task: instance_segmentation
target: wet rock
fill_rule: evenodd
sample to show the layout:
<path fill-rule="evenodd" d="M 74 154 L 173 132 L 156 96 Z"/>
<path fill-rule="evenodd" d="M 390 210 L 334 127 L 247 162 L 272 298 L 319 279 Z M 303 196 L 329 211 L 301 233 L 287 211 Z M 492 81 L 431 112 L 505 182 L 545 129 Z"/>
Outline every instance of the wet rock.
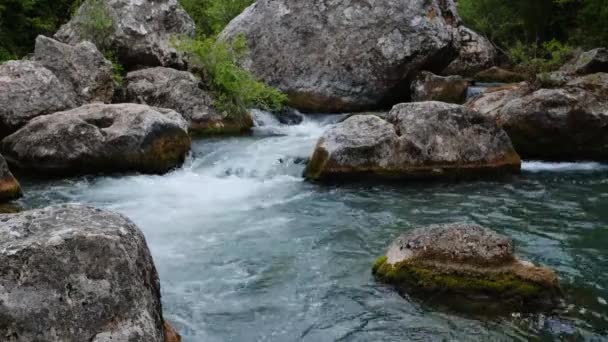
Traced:
<path fill-rule="evenodd" d="M 55 74 L 59 80 L 74 91 L 76 105 L 80 105 L 92 102 L 99 102 L 110 103 L 114 92 L 114 85 L 112 64 L 97 49 L 93 43 L 84 42 L 71 46 L 43 36 L 38 36 L 36 40 L 34 59 Z"/>
<path fill-rule="evenodd" d="M 164 342 L 179 342 L 183 341 L 179 333 L 173 328 L 169 322 L 165 321 L 164 322 Z"/>
<path fill-rule="evenodd" d="M 351 178 L 379 177 L 389 179 L 457 178 L 489 174 L 519 172 L 521 162 L 506 133 L 496 125 L 494 121 L 461 106 L 439 102 L 418 102 L 397 105 L 391 111 L 386 120 L 373 115 L 356 115 L 333 127 L 323 134 L 306 169 L 306 177 L 312 180 L 341 180 Z"/>
<path fill-rule="evenodd" d="M 429 72 L 421 72 L 412 84 L 411 87 L 411 93 L 412 101 L 437 101 L 451 103 L 461 104 L 465 102 L 469 82 L 460 76 L 438 76 Z"/>
<path fill-rule="evenodd" d="M 495 83 L 517 83 L 525 81 L 526 79 L 525 75 L 508 70 L 495 66 L 488 69 L 481 71 L 474 76 L 474 80 L 478 82 Z"/>
<path fill-rule="evenodd" d="M 455 29 L 453 45 L 457 52 L 457 56 L 442 73 L 444 75 L 455 75 L 470 76 L 494 65 L 497 53 L 495 48 L 489 40 L 470 29 L 462 26 Z"/>
<path fill-rule="evenodd" d="M 468 107 L 496 120 L 499 125 L 505 129 L 511 138 L 516 149 L 523 158 L 563 161 L 584 160 L 593 160 L 604 161 L 608 160 L 608 135 L 606 130 L 608 126 L 608 74 L 598 73 L 572 79 L 563 86 L 549 89 L 545 88 L 537 89 L 528 84 L 494 93 L 488 93 L 467 103 Z"/>
<path fill-rule="evenodd" d="M 75 96 L 71 88 L 59 80 L 54 73 L 37 62 L 25 61 L 10 61 L 0 65 L 0 138 L 12 133 L 25 124 L 31 119 L 37 116 L 72 108 L 76 106 Z"/>
<path fill-rule="evenodd" d="M 298 125 L 302 123 L 304 119 L 304 117 L 300 112 L 295 109 L 289 107 L 285 107 L 279 111 L 273 113 L 281 124 L 290 125 Z"/>
<path fill-rule="evenodd" d="M 109 172 L 136 171 L 146 173 L 163 173 L 182 164 L 190 148 L 190 138 L 187 132 L 187 123 L 176 111 L 135 104 L 123 104 L 115 105 L 91 104 L 68 111 L 42 116 L 34 119 L 21 129 L 2 140 L 2 150 L 10 164 L 28 171 L 65 175 Z"/>
<path fill-rule="evenodd" d="M 172 109 L 183 115 L 190 123 L 190 132 L 194 134 L 237 134 L 249 131 L 253 125 L 252 119 L 248 117 L 241 119 L 231 117 L 216 110 L 213 105 L 213 98 L 204 88 L 203 84 L 191 73 L 163 67 L 156 67 L 128 73 L 125 79 L 127 84 L 126 91 L 126 101 L 131 102 Z"/>
<path fill-rule="evenodd" d="M 186 64 L 183 58 L 172 45 L 172 39 L 179 35 L 193 36 L 195 32 L 195 24 L 182 7 L 177 0 L 159 0 L 151 1 L 129 0 L 107 0 L 97 1 L 87 0 L 80 7 L 74 17 L 55 34 L 55 38 L 67 44 L 74 45 L 84 40 L 91 40 L 98 46 L 106 47 L 116 52 L 119 60 L 129 71 L 139 66 L 164 66 L 180 68 L 185 68 Z M 98 34 L 91 32 L 89 21 L 92 15 L 99 17 L 100 13 L 109 19 L 110 24 L 107 31 L 102 34 Z M 102 6 L 101 11 L 93 4 L 98 4 Z"/>
<path fill-rule="evenodd" d="M 559 70 L 567 73 L 580 75 L 584 75 L 603 72 L 604 73 L 608 73 L 608 48 L 597 48 L 583 53 L 582 53 L 564 66 Z"/>
<path fill-rule="evenodd" d="M 460 35 L 455 38 L 456 32 L 460 32 L 461 22 L 456 9 L 456 2 L 451 0 L 407 1 L 377 1 L 372 4 L 364 1 L 336 1 L 329 3 L 323 0 L 258 0 L 230 23 L 221 34 L 221 38 L 229 40 L 243 34 L 248 41 L 249 48 L 243 66 L 263 81 L 284 91 L 289 95 L 290 106 L 305 112 L 337 112 L 362 111 L 386 106 L 408 97 L 411 78 L 422 69 L 439 72 L 446 68 L 455 57 L 462 56 L 462 67 L 468 69 L 475 65 L 474 58 L 467 57 L 468 46 Z M 470 55 L 475 55 L 474 48 L 470 48 Z M 484 39 L 476 35 L 475 39 Z"/>
<path fill-rule="evenodd" d="M 21 188 L 19 183 L 13 175 L 9 169 L 4 157 L 0 154 L 0 203 L 11 200 L 16 199 L 22 196 Z M 2 212 L 1 208 L 0 212 Z"/>
<path fill-rule="evenodd" d="M 142 233 L 130 220 L 118 214 L 78 205 L 61 205 L 14 214 L 4 215 L 0 218 L 0 299 L 0 335 L 3 341 L 96 341 L 130 341 L 163 342 L 163 321 L 160 297 L 160 285 L 156 269 Z"/>
<path fill-rule="evenodd" d="M 548 268 L 534 266 L 532 263 L 520 260 L 513 254 L 513 243 L 511 239 L 494 231 L 477 225 L 456 223 L 456 224 L 433 225 L 414 229 L 402 235 L 391 244 L 385 256 L 377 260 L 372 271 L 379 280 L 397 286 L 400 291 L 411 293 L 435 293 L 439 291 L 459 296 L 497 301 L 502 305 L 553 304 L 561 292 L 556 274 Z"/>

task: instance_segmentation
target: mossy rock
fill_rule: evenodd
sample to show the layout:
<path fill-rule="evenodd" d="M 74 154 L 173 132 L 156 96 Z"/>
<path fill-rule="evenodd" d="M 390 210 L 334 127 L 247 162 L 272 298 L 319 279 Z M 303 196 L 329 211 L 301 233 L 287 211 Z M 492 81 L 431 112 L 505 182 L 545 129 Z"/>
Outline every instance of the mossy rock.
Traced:
<path fill-rule="evenodd" d="M 513 254 L 512 243 L 510 239 L 483 227 L 466 224 L 453 224 L 432 226 L 416 229 L 403 235 L 392 244 L 386 255 L 377 259 L 373 266 L 372 272 L 379 281 L 396 286 L 399 291 L 410 294 L 433 294 L 454 295 L 475 300 L 483 299 L 510 306 L 514 305 L 533 310 L 539 307 L 553 306 L 561 292 L 557 277 L 552 270 L 518 260 Z"/>

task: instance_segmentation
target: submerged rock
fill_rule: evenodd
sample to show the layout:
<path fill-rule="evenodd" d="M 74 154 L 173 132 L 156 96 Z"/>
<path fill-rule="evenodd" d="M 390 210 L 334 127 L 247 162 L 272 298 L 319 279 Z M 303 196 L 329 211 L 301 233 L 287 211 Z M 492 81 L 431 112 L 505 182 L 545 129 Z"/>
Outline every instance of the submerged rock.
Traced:
<path fill-rule="evenodd" d="M 403 103 L 394 107 L 385 120 L 375 115 L 359 115 L 353 116 L 329 129 L 320 139 L 305 173 L 307 178 L 314 180 L 335 180 L 355 177 L 356 178 L 377 177 L 392 179 L 433 178 L 456 178 L 493 173 L 511 173 L 520 171 L 521 162 L 506 133 L 496 125 L 495 121 L 468 110 L 462 106 L 437 102 Z"/>
<path fill-rule="evenodd" d="M 191 73 L 162 67 L 145 69 L 128 73 L 125 79 L 127 84 L 126 91 L 126 101 L 172 109 L 183 115 L 190 123 L 190 132 L 194 134 L 236 134 L 249 131 L 253 125 L 252 119 L 248 117 L 239 119 L 230 117 L 216 110 L 213 105 L 213 98 L 204 88 L 200 80 Z"/>
<path fill-rule="evenodd" d="M 99 102 L 110 103 L 114 93 L 113 66 L 91 42 L 84 42 L 71 46 L 43 36 L 37 36 L 36 41 L 34 59 L 55 74 L 60 81 L 73 90 L 76 104 L 80 105 L 92 102 Z"/>
<path fill-rule="evenodd" d="M 304 116 L 297 110 L 289 107 L 285 107 L 278 111 L 273 113 L 278 120 L 281 124 L 290 125 L 297 125 L 301 124 L 304 120 Z"/>
<path fill-rule="evenodd" d="M 116 52 L 119 60 L 129 71 L 139 66 L 165 66 L 181 68 L 185 68 L 185 63 L 181 55 L 172 44 L 172 39 L 181 35 L 191 36 L 195 35 L 195 24 L 182 7 L 177 0 L 159 0 L 151 1 L 129 0 L 86 0 L 78 10 L 74 17 L 55 34 L 56 39 L 68 44 L 74 45 L 84 40 L 91 40 L 99 46 L 104 46 Z M 97 20 L 107 20 L 109 24 L 106 32 L 99 34 L 91 32 L 90 23 L 94 14 Z"/>
<path fill-rule="evenodd" d="M 499 125 L 505 129 L 511 138 L 516 150 L 525 158 L 562 161 L 583 160 L 593 160 L 604 161 L 608 160 L 608 73 L 598 73 L 572 79 L 561 87 L 548 89 L 544 88 L 538 89 L 526 84 L 496 92 L 489 92 L 469 102 L 468 107 L 496 120 Z"/>
<path fill-rule="evenodd" d="M 62 205 L 1 216 L 0 230 L 0 275 L 0 335 L 3 341 L 96 341 L 121 341 L 162 342 L 164 334 L 158 275 L 143 234 L 130 220 L 118 214 L 78 205 Z"/>
<path fill-rule="evenodd" d="M 176 111 L 135 104 L 123 104 L 115 105 L 93 104 L 66 111 L 35 118 L 22 128 L 2 141 L 2 150 L 9 163 L 19 168 L 35 172 L 43 172 L 64 175 L 106 172 L 136 171 L 146 173 L 163 173 L 182 164 L 190 148 L 191 141 L 187 131 L 187 122 Z"/>
<path fill-rule="evenodd" d="M 435 75 L 429 72 L 421 72 L 412 84 L 411 87 L 411 93 L 412 101 L 439 101 L 449 103 L 461 104 L 465 102 L 469 82 L 460 76 L 449 76 L 445 77 Z"/>
<path fill-rule="evenodd" d="M 486 228 L 471 224 L 446 224 L 417 228 L 402 235 L 391 244 L 385 256 L 377 260 L 372 271 L 379 280 L 397 286 L 400 291 L 415 293 L 436 293 L 440 292 L 477 299 L 482 298 L 494 301 L 498 300 L 501 305 L 512 304 L 518 305 L 527 304 L 552 304 L 561 292 L 557 276 L 552 270 L 519 260 L 513 253 L 513 243 L 511 239 Z"/>
<path fill-rule="evenodd" d="M 508 70 L 495 66 L 488 69 L 481 71 L 474 76 L 474 80 L 478 82 L 491 83 L 516 83 L 525 81 L 526 79 L 525 75 Z"/>
<path fill-rule="evenodd" d="M 0 203 L 11 200 L 16 199 L 22 196 L 21 188 L 19 183 L 10 171 L 4 157 L 0 154 Z"/>
<path fill-rule="evenodd" d="M 359 111 L 382 107 L 408 97 L 411 78 L 422 69 L 440 72 L 455 58 L 462 56 L 461 68 L 471 69 L 477 62 L 471 56 L 477 53 L 459 33 L 462 26 L 453 0 L 414 1 L 410 0 L 365 2 L 359 1 L 289 0 L 258 0 L 230 23 L 221 34 L 221 38 L 228 40 L 244 35 L 250 45 L 243 66 L 265 82 L 282 90 L 289 95 L 290 105 L 299 110 L 311 112 L 340 112 Z M 477 47 L 492 46 L 488 43 L 471 43 Z M 481 41 L 486 39 L 476 35 L 474 40 Z M 486 66 L 485 58 L 480 58 L 484 67 Z M 494 53 L 483 50 L 488 56 Z"/>
<path fill-rule="evenodd" d="M 38 116 L 72 108 L 76 106 L 75 96 L 71 88 L 59 80 L 54 73 L 36 61 L 10 61 L 0 65 L 0 138 L 13 133 L 31 119 Z"/>

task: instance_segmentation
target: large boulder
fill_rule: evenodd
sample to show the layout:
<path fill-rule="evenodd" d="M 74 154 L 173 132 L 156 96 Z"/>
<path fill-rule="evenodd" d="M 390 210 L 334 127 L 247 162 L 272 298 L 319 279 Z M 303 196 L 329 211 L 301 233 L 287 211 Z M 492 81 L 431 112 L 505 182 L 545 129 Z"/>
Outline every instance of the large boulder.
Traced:
<path fill-rule="evenodd" d="M 216 110 L 213 105 L 213 98 L 204 88 L 202 82 L 189 72 L 161 67 L 156 67 L 128 73 L 126 79 L 126 101 L 145 104 L 159 107 L 172 109 L 183 115 L 190 123 L 190 132 L 196 134 L 231 133 L 240 133 L 250 130 L 253 124 L 251 118 L 233 118 Z"/>
<path fill-rule="evenodd" d="M 161 307 L 159 278 L 143 234 L 130 220 L 118 214 L 78 205 L 62 205 L 1 216 L 0 230 L 0 335 L 3 342 L 49 341 L 79 342 L 83 341 L 102 342 L 117 341 L 164 342 L 163 319 Z"/>
<path fill-rule="evenodd" d="M 185 62 L 172 43 L 174 37 L 182 35 L 193 36 L 195 32 L 195 24 L 182 7 L 177 0 L 156 0 L 152 1 L 130 0 L 86 0 L 77 11 L 74 17 L 55 34 L 56 39 L 68 44 L 74 45 L 84 40 L 91 40 L 99 46 L 115 51 L 118 59 L 127 69 L 133 69 L 139 66 L 165 66 L 181 68 L 185 68 Z M 94 24 L 95 20 L 100 21 L 100 26 L 108 32 L 97 32 Z"/>
<path fill-rule="evenodd" d="M 512 239 L 486 228 L 477 225 L 457 223 L 416 228 L 398 237 L 390 246 L 385 256 L 377 259 L 372 271 L 379 280 L 396 286 L 401 291 L 409 294 L 414 293 L 449 294 L 477 299 L 488 299 L 502 305 L 509 304 L 524 305 L 527 310 L 533 309 L 526 304 L 554 304 L 561 292 L 556 274 L 548 268 L 534 266 L 531 262 L 522 261 L 514 255 Z"/>
<path fill-rule="evenodd" d="M 429 72 L 421 72 L 412 83 L 411 88 L 411 97 L 412 101 L 420 102 L 423 101 L 437 101 L 449 103 L 461 104 L 465 102 L 467 92 L 470 82 L 459 76 L 439 76 Z"/>
<path fill-rule="evenodd" d="M 21 188 L 19 183 L 10 171 L 4 157 L 0 154 L 0 203 L 18 198 L 22 196 Z"/>
<path fill-rule="evenodd" d="M 135 104 L 119 104 L 115 105 L 93 104 L 66 111 L 35 118 L 22 128 L 2 141 L 2 150 L 9 163 L 17 167 L 28 171 L 50 173 L 64 175 L 108 172 L 135 171 L 145 173 L 163 173 L 182 164 L 190 148 L 191 141 L 187 131 L 187 123 L 176 111 Z"/>
<path fill-rule="evenodd" d="M 56 77 L 68 87 L 72 87 L 77 105 L 93 102 L 111 102 L 114 91 L 114 84 L 112 63 L 106 59 L 92 42 L 84 42 L 71 46 L 43 36 L 38 36 L 36 40 L 34 59 L 55 74 Z"/>
<path fill-rule="evenodd" d="M 12 133 L 25 124 L 34 117 L 76 107 L 76 102 L 71 87 L 60 81 L 53 73 L 38 62 L 25 61 L 10 61 L 0 65 L 0 138 Z"/>
<path fill-rule="evenodd" d="M 519 172 L 521 165 L 520 158 L 513 148 L 510 140 L 506 133 L 492 120 L 469 110 L 462 106 L 437 102 L 420 102 L 396 105 L 385 120 L 375 115 L 359 115 L 353 116 L 331 128 L 321 136 L 306 170 L 306 177 L 312 180 L 336 180 L 348 178 L 375 177 L 394 179 L 467 177 L 493 173 L 504 173 Z"/>
<path fill-rule="evenodd" d="M 445 75 L 454 75 L 471 76 L 478 72 L 490 67 L 494 65 L 497 53 L 495 48 L 491 42 L 483 36 L 464 26 L 459 26 L 455 29 L 454 36 L 454 40 L 453 45 L 457 52 L 457 56 L 441 73 Z"/>
<path fill-rule="evenodd" d="M 511 138 L 516 149 L 524 158 L 562 161 L 575 160 L 593 160 L 604 161 L 608 160 L 608 73 L 598 73 L 572 79 L 560 88 L 537 88 L 526 84 L 496 92 L 489 92 L 478 98 L 471 100 L 466 106 L 496 120 L 499 125 L 505 129 Z"/>
<path fill-rule="evenodd" d="M 248 40 L 248 52 L 243 62 L 243 66 L 265 82 L 282 90 L 289 95 L 290 105 L 300 110 L 322 112 L 339 112 L 358 111 L 392 104 L 408 98 L 411 78 L 420 70 L 425 69 L 438 73 L 460 54 L 460 49 L 454 45 L 462 38 L 454 36 L 461 24 L 454 0 L 438 0 L 354 1 L 340 0 L 329 3 L 323 0 L 258 0 L 230 23 L 221 34 L 221 39 L 230 40 L 243 35 Z"/>

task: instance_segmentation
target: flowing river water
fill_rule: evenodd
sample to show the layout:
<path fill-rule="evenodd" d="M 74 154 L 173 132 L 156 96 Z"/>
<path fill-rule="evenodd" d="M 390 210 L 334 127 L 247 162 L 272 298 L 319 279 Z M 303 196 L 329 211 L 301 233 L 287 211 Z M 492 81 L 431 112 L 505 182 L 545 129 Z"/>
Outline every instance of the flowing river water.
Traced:
<path fill-rule="evenodd" d="M 502 180 L 453 183 L 358 184 L 331 186 L 308 183 L 301 178 L 305 158 L 309 157 L 320 134 L 339 117 L 333 116 L 308 117 L 298 126 L 283 126 L 266 113 L 257 113 L 255 134 L 250 137 L 195 140 L 192 155 L 184 167 L 164 176 L 129 175 L 79 178 L 64 180 L 23 180 L 25 208 L 34 208 L 62 202 L 84 203 L 117 211 L 129 216 L 144 231 L 161 278 L 165 318 L 171 321 L 187 342 L 210 341 L 429 341 L 449 340 L 473 341 L 532 340 L 608 340 L 608 166 L 592 163 L 557 164 L 525 162 L 523 174 Z M 435 301 L 401 297 L 391 288 L 373 281 L 370 265 L 400 233 L 415 226 L 468 220 L 513 236 L 519 256 L 557 269 L 566 294 L 562 309 L 548 314 L 513 314 L 497 317 L 478 317 L 450 309 Z"/>

